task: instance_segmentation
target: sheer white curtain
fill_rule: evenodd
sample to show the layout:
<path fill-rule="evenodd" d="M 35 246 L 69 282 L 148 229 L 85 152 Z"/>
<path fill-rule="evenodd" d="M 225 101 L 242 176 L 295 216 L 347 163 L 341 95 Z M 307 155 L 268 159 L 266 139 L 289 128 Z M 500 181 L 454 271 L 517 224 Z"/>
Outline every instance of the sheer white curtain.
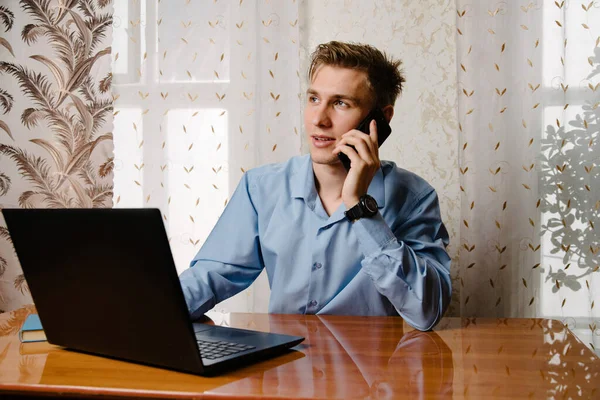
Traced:
<path fill-rule="evenodd" d="M 156 207 L 162 210 L 178 272 L 187 268 L 219 217 L 245 170 L 264 164 L 283 161 L 300 153 L 301 115 L 299 74 L 298 13 L 296 2 L 234 1 L 131 1 L 115 2 L 113 52 L 113 95 L 115 99 L 114 136 L 115 147 L 114 207 Z M 269 288 L 264 273 L 250 289 L 217 306 L 217 311 L 267 311 Z"/>
<path fill-rule="evenodd" d="M 599 266 L 600 248 L 600 67 L 600 3 L 585 1 L 504 2 L 490 1 L 471 2 L 458 0 L 457 5 L 460 156 L 462 211 L 460 268 L 461 284 L 461 315 L 466 316 L 515 317 L 547 317 L 562 320 L 589 346 L 597 350 L 600 342 L 600 275 Z"/>

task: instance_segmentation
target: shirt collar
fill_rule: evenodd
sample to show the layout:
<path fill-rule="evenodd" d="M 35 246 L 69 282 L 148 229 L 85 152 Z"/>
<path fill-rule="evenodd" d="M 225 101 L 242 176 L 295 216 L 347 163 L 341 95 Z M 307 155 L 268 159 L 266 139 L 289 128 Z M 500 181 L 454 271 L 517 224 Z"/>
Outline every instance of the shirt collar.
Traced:
<path fill-rule="evenodd" d="M 310 155 L 302 157 L 294 172 L 293 178 L 290 184 L 291 186 L 291 196 L 294 198 L 303 198 L 305 201 L 316 198 L 316 187 L 314 179 L 314 175 Z"/>
<path fill-rule="evenodd" d="M 294 173 L 294 178 L 291 183 L 291 196 L 294 198 L 301 198 L 305 200 L 305 202 L 314 204 L 317 195 L 312 162 L 310 155 L 305 155 L 299 163 Z M 385 207 L 385 193 L 383 172 L 381 166 L 377 171 L 369 187 L 368 192 L 376 201 L 379 209 Z"/>

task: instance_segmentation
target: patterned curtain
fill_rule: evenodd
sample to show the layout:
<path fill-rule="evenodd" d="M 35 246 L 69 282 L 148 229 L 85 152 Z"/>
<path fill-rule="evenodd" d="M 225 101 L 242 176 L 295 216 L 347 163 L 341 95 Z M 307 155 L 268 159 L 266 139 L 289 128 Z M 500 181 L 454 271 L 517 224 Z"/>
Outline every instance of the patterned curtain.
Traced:
<path fill-rule="evenodd" d="M 486 1 L 470 2 L 457 0 L 459 118 L 461 190 L 462 194 L 460 244 L 461 316 L 557 318 L 566 324 L 590 347 L 597 350 L 600 343 L 600 313 L 596 302 L 600 297 L 600 27 L 600 8 L 598 2 L 506 2 Z"/>
<path fill-rule="evenodd" d="M 68 0 L 59 2 L 44 0 L 21 0 L 20 2 L 4 1 L 0 8 L 0 132 L 0 207 L 47 208 L 80 207 L 112 207 L 112 100 L 109 95 L 110 83 L 110 27 L 112 23 L 112 11 L 105 0 Z M 32 302 L 3 220 L 0 223 L 0 309 L 11 310 Z"/>
<path fill-rule="evenodd" d="M 252 1 L 148 2 L 131 0 L 115 2 L 113 53 L 113 96 L 115 100 L 115 185 L 114 202 L 116 207 L 156 207 L 161 209 L 178 271 L 186 269 L 216 222 L 245 171 L 259 165 L 284 161 L 300 153 L 301 113 L 298 61 L 298 7 L 295 1 L 277 2 Z M 264 273 L 249 290 L 217 306 L 221 311 L 268 311 L 269 284 Z"/>

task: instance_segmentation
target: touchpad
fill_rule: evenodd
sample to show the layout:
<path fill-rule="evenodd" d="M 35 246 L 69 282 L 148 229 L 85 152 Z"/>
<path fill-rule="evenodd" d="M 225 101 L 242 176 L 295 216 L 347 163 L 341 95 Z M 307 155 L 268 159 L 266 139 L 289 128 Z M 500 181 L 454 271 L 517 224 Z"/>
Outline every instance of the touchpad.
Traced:
<path fill-rule="evenodd" d="M 213 326 L 200 323 L 193 323 L 193 328 L 195 333 L 196 333 L 212 329 L 215 327 Z"/>
<path fill-rule="evenodd" d="M 200 335 L 196 336 L 201 336 L 208 339 L 212 338 L 224 341 L 234 341 L 238 339 L 256 336 L 260 333 L 256 332 L 252 332 L 243 330 L 238 330 L 234 328 L 226 328 L 215 326 L 209 326 L 210 329 L 208 329 L 201 331 L 196 331 L 196 333 L 200 332 Z"/>

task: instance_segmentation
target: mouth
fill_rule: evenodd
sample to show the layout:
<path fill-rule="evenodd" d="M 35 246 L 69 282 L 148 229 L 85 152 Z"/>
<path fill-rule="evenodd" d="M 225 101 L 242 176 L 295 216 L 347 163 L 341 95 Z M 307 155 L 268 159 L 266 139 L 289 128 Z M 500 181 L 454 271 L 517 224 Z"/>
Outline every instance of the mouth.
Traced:
<path fill-rule="evenodd" d="M 311 137 L 312 138 L 312 142 L 314 146 L 320 148 L 327 147 L 336 143 L 336 139 L 329 137 L 316 135 Z"/>

